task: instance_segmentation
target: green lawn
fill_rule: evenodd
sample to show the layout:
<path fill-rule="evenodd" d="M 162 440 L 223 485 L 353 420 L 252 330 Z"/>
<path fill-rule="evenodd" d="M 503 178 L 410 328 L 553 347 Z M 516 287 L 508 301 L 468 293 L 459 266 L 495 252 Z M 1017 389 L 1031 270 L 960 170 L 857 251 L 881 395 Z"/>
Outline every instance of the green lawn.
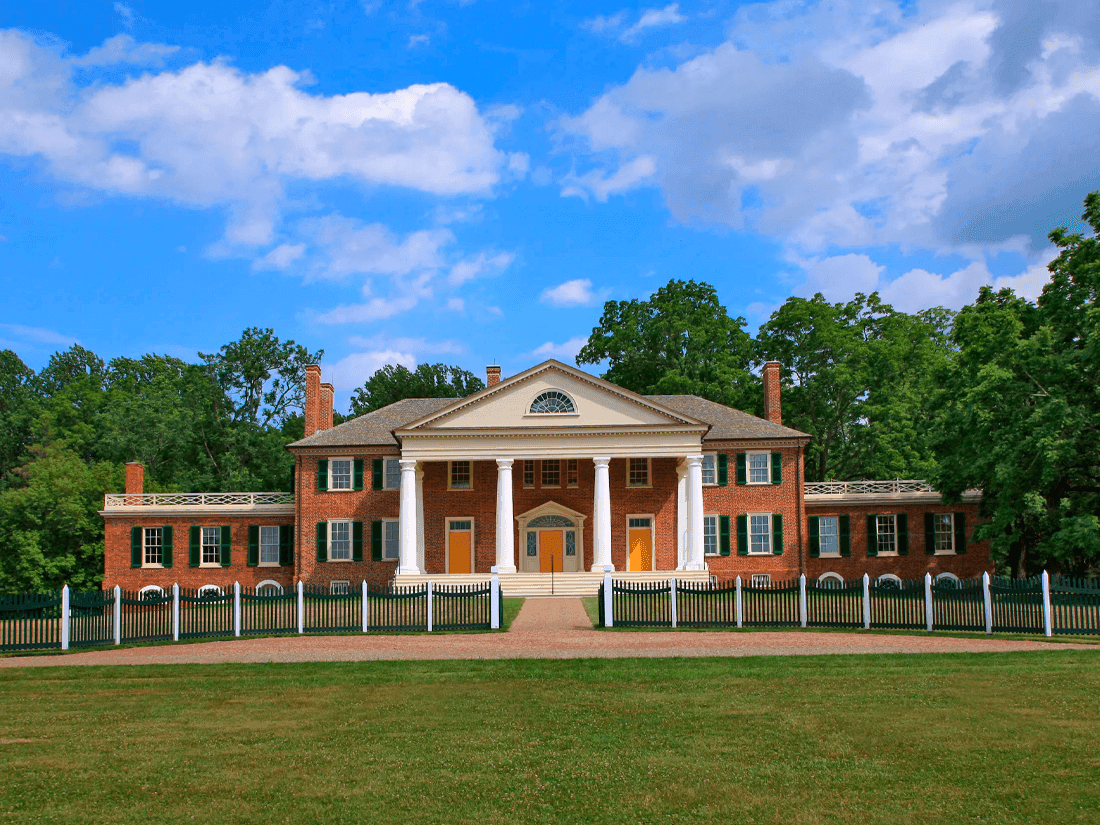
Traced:
<path fill-rule="evenodd" d="M 1090 651 L 1004 654 L 701 659 L 340 663 L 0 670 L 0 821 L 86 823 L 210 822 L 471 823 L 583 822 L 876 823 L 899 822 L 1094 823 L 1100 820 L 1100 658 Z"/>

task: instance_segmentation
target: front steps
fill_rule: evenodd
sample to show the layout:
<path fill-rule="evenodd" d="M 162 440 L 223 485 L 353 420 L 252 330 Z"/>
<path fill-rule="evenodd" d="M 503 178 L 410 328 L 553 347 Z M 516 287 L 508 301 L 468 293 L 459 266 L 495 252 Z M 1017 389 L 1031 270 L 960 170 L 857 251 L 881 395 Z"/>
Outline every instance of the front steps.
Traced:
<path fill-rule="evenodd" d="M 563 573 L 507 573 L 499 575 L 502 593 L 504 597 L 596 596 L 605 573 L 595 572 L 567 572 Z M 433 574 L 395 575 L 393 584 L 400 587 L 422 585 L 430 580 L 436 585 L 460 585 L 481 584 L 490 580 L 491 575 L 484 573 L 468 574 Z M 706 571 L 646 571 L 642 572 L 613 572 L 612 577 L 617 581 L 634 583 L 643 582 L 665 582 L 674 577 L 679 581 L 706 582 L 710 580 L 710 573 Z"/>

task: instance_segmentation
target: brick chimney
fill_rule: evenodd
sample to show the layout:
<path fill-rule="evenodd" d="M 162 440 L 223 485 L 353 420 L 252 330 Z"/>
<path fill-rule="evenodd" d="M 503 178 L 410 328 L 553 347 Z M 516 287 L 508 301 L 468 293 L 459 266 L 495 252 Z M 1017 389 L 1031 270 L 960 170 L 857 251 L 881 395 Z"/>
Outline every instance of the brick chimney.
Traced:
<path fill-rule="evenodd" d="M 126 462 L 125 494 L 139 496 L 143 493 L 144 467 L 142 463 L 136 462 Z M 126 504 L 140 504 L 140 497 L 133 500 L 127 499 Z"/>
<path fill-rule="evenodd" d="M 764 364 L 762 375 L 763 379 L 764 401 L 764 418 L 776 424 L 782 424 L 781 403 L 781 390 L 780 381 L 781 363 L 776 361 L 769 361 Z"/>
<path fill-rule="evenodd" d="M 487 386 L 493 386 L 500 383 L 501 379 L 501 367 L 498 365 L 490 365 L 486 367 L 487 379 Z"/>
<path fill-rule="evenodd" d="M 321 400 L 321 369 L 319 365 L 314 364 L 306 367 L 305 407 L 304 414 L 305 423 L 304 434 L 307 437 L 316 433 L 320 428 Z"/>
<path fill-rule="evenodd" d="M 334 387 L 329 383 L 322 383 L 320 386 L 320 406 L 318 430 L 332 429 L 333 425 Z"/>

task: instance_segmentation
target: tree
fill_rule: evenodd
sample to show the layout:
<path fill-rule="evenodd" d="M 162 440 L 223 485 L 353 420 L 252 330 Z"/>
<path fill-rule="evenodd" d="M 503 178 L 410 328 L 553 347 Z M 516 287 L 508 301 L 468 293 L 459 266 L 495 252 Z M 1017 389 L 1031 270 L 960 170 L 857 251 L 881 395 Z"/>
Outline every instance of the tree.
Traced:
<path fill-rule="evenodd" d="M 407 398 L 452 398 L 465 397 L 483 389 L 485 385 L 480 379 L 471 373 L 458 367 L 440 363 L 431 365 L 420 363 L 413 372 L 401 365 L 387 365 L 376 371 L 353 395 L 350 406 L 353 415 L 362 415 Z"/>
<path fill-rule="evenodd" d="M 720 304 L 714 286 L 693 281 L 671 280 L 646 300 L 606 301 L 600 322 L 576 358 L 577 364 L 609 363 L 604 379 L 641 394 L 692 394 L 738 408 L 756 408 L 756 381 L 751 374 L 752 340 L 744 329 L 744 318 L 730 318 L 725 307 Z"/>
<path fill-rule="evenodd" d="M 35 373 L 11 350 L 2 350 L 0 354 L 0 491 L 11 483 L 10 472 L 17 466 L 31 442 L 33 422 L 38 412 L 38 396 L 34 385 Z"/>
<path fill-rule="evenodd" d="M 1018 297 L 1010 290 L 981 289 L 977 302 L 958 313 L 952 337 L 959 350 L 937 398 L 941 418 L 935 444 L 941 467 L 933 480 L 949 499 L 956 499 L 969 487 L 983 491 L 982 514 L 989 520 L 977 527 L 977 537 L 991 539 L 994 551 L 1019 577 L 1046 568 L 1080 575 L 1100 562 L 1100 265 L 1100 194 L 1095 192 L 1086 197 L 1084 218 L 1094 233 L 1089 237 L 1057 229 L 1048 236 L 1062 252 L 1049 266 L 1052 276 L 1036 304 Z"/>

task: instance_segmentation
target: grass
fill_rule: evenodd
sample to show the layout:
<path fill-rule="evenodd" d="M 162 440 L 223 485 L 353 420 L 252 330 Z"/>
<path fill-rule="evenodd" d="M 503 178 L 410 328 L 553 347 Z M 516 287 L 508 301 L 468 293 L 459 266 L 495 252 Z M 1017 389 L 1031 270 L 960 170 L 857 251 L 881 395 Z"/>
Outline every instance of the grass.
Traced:
<path fill-rule="evenodd" d="M 1092 652 L 787 658 L 335 663 L 0 670 L 0 820 L 113 823 L 181 822 L 592 823 L 698 822 L 777 823 L 1091 823 L 1100 820 L 1100 720 L 1095 711 L 1100 685 L 1099 661 Z"/>

